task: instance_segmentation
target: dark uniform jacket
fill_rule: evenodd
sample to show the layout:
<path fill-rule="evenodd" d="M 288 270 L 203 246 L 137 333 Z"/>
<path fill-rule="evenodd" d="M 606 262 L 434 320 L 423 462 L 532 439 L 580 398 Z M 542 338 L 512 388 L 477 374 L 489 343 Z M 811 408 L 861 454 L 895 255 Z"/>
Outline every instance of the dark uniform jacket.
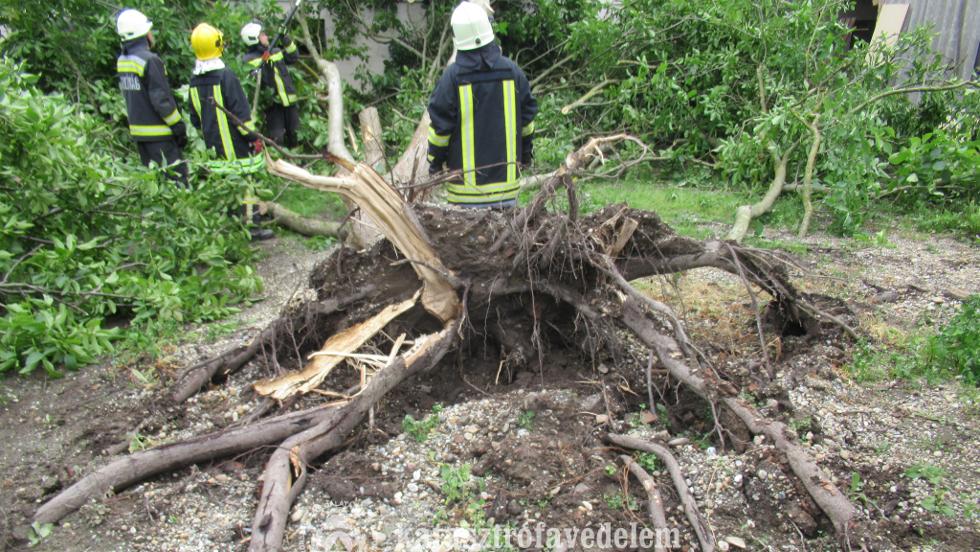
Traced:
<path fill-rule="evenodd" d="M 226 68 L 222 68 L 193 76 L 190 83 L 191 122 L 201 133 L 207 146 L 214 149 L 220 159 L 233 162 L 238 161 L 246 163 L 253 159 L 261 159 L 260 156 L 251 157 L 251 141 L 257 139 L 254 130 L 249 103 L 238 79 L 232 71 Z M 226 113 L 218 109 L 216 105 L 223 106 L 245 124 L 244 128 L 236 125 Z"/>
<path fill-rule="evenodd" d="M 158 141 L 169 140 L 187 133 L 168 81 L 163 63 L 159 57 L 151 51 L 146 36 L 122 43 L 122 52 L 117 61 L 117 71 L 121 90 L 126 102 L 130 133 L 136 141 Z"/>
<path fill-rule="evenodd" d="M 252 68 L 262 68 L 262 86 L 268 88 L 273 91 L 273 102 L 285 106 L 289 106 L 297 102 L 296 89 L 287 66 L 295 63 L 299 58 L 298 47 L 289 37 L 283 37 L 284 49 L 274 48 L 267 62 L 263 63 L 262 57 L 266 50 L 261 44 L 253 45 L 242 57 L 243 61 Z"/>
<path fill-rule="evenodd" d="M 475 50 L 458 52 L 456 61 L 445 70 L 430 100 L 428 109 L 431 119 L 428 144 L 430 172 L 441 170 L 444 164 L 453 170 L 462 169 L 462 181 L 448 184 L 448 201 L 452 203 L 491 204 L 516 199 L 519 190 L 518 165 L 528 163 L 532 154 L 533 121 L 538 109 L 525 74 L 514 62 L 502 55 L 495 42 Z"/>

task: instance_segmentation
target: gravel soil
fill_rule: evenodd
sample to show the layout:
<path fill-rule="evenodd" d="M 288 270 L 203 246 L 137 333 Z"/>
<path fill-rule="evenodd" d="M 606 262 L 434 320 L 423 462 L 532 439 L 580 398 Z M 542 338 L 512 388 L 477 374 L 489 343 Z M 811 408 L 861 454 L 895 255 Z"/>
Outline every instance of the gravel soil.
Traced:
<path fill-rule="evenodd" d="M 287 551 L 327 550 L 341 536 L 369 551 L 510 550 L 503 539 L 537 528 L 623 528 L 647 526 L 646 496 L 636 479 L 624 478 L 618 450 L 603 443 L 603 433 L 612 430 L 670 442 L 691 489 L 722 550 L 837 550 L 832 531 L 779 454 L 764 438 L 733 434 L 720 446 L 707 404 L 680 390 L 654 396 L 668 410 L 644 415 L 646 352 L 638 349 L 617 365 L 552 351 L 541 370 L 499 379 L 497 358 L 478 359 L 462 367 L 449 362 L 406 383 L 376 407 L 374 427 L 363 427 L 346 448 L 314 465 L 308 485 L 294 507 L 285 545 Z M 245 550 L 266 449 L 161 476 L 84 507 L 61 522 L 36 547 L 29 546 L 29 518 L 41 502 L 115 455 L 226 427 L 259 405 L 249 385 L 263 375 L 258 362 L 178 407 L 168 403 L 168 386 L 179 369 L 250 339 L 294 296 L 304 293 L 309 270 L 328 253 L 311 251 L 297 240 L 283 238 L 261 245 L 266 252 L 258 268 L 266 283 L 265 296 L 224 325 L 188 328 L 185 337 L 158 357 L 86 368 L 60 380 L 10 379 L 0 382 L 0 550 L 203 552 Z M 683 312 L 693 338 L 765 413 L 790 425 L 837 486 L 848 493 L 870 521 L 867 536 L 874 550 L 980 550 L 980 479 L 977 393 L 952 382 L 932 386 L 913 382 L 857 383 L 846 370 L 855 346 L 845 339 L 772 336 L 766 347 L 777 376 L 771 382 L 758 377 L 761 354 L 751 303 L 739 282 L 717 271 L 697 270 L 676 278 L 651 280 L 641 287 Z M 888 236 L 888 243 L 864 244 L 817 235 L 805 241 L 808 251 L 798 256 L 797 280 L 805 290 L 845 301 L 852 319 L 876 346 L 894 344 L 900 336 L 935 328 L 955 313 L 962 296 L 980 291 L 980 250 L 947 238 Z M 636 455 L 658 484 L 680 550 L 699 550 L 665 468 L 652 458 Z M 574 545 L 553 539 L 541 550 L 646 549 Z M 303 408 L 320 399 L 309 396 L 291 408 Z"/>

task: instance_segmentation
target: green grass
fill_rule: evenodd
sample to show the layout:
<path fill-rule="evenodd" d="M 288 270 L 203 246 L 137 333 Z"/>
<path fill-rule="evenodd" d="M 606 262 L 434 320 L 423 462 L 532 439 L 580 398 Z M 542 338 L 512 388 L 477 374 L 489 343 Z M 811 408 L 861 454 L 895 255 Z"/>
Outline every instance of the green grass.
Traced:
<path fill-rule="evenodd" d="M 972 295 L 962 305 L 958 313 L 939 331 L 918 330 L 890 349 L 873 347 L 865 342 L 858 345 L 850 363 L 846 369 L 853 379 L 861 384 L 892 378 L 910 381 L 922 380 L 929 384 L 935 384 L 947 381 L 957 381 L 966 386 L 977 387 L 980 383 L 980 304 L 980 295 Z"/>
<path fill-rule="evenodd" d="M 965 204 L 961 210 L 951 210 L 923 208 L 919 211 L 903 217 L 903 226 L 910 226 L 919 231 L 928 233 L 945 232 L 951 233 L 958 237 L 964 238 L 976 242 L 980 241 L 980 206 L 973 204 Z"/>
<path fill-rule="evenodd" d="M 632 208 L 656 212 L 662 219 L 680 234 L 699 239 L 713 237 L 725 232 L 734 221 L 734 215 L 738 206 L 759 200 L 754 194 L 723 190 L 692 182 L 681 175 L 663 175 L 651 170 L 639 169 L 618 180 L 584 180 L 576 183 L 581 212 L 592 213 L 612 204 L 625 204 Z M 759 240 L 753 235 L 760 235 L 765 227 L 795 230 L 802 215 L 802 207 L 796 194 L 788 194 L 776 202 L 772 211 L 753 222 L 747 242 L 758 247 L 787 249 L 793 252 L 806 252 L 799 246 L 786 242 Z M 560 192 L 557 197 L 558 204 L 563 208 L 567 203 L 564 193 Z M 526 203 L 536 192 L 525 192 L 520 199 Z"/>

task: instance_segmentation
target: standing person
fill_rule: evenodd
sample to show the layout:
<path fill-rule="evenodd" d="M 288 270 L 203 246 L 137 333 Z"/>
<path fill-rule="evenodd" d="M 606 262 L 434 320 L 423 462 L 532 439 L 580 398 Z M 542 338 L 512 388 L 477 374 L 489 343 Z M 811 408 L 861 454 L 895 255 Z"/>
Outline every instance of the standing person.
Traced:
<path fill-rule="evenodd" d="M 181 151 L 187 142 L 186 129 L 169 84 L 163 62 L 151 49 L 154 43 L 151 21 L 142 13 L 133 9 L 125 9 L 118 13 L 116 20 L 116 29 L 122 41 L 122 50 L 117 62 L 117 72 L 122 93 L 126 103 L 130 134 L 137 144 L 141 162 L 148 166 L 153 162 L 163 167 L 168 167 L 168 177 L 186 188 L 188 181 L 188 170 Z"/>
<path fill-rule="evenodd" d="M 241 59 L 248 65 L 261 71 L 261 86 L 272 91 L 272 103 L 265 111 L 266 134 L 274 141 L 292 148 L 297 145 L 297 134 L 299 123 L 296 90 L 287 66 L 295 63 L 299 58 L 298 48 L 295 42 L 287 36 L 282 36 L 283 49 L 276 48 L 270 49 L 270 41 L 261 24 L 253 22 L 242 27 L 240 34 L 243 41 L 249 48 Z"/>
<path fill-rule="evenodd" d="M 222 32 L 207 23 L 202 23 L 193 30 L 191 37 L 191 45 L 197 59 L 190 84 L 191 122 L 201 133 L 207 146 L 217 154 L 219 161 L 213 164 L 214 171 L 219 173 L 249 175 L 261 170 L 264 165 L 264 158 L 260 155 L 263 143 L 255 132 L 250 109 L 246 96 L 238 79 L 232 71 L 226 68 L 221 58 L 225 46 Z M 254 240 L 269 239 L 275 235 L 270 231 L 256 226 L 258 212 L 253 215 L 252 207 L 255 202 L 251 190 L 247 190 L 245 199 L 246 221 Z M 237 125 L 220 106 L 234 115 L 243 124 Z"/>
<path fill-rule="evenodd" d="M 456 61 L 445 70 L 430 100 L 428 109 L 431 120 L 428 145 L 430 173 L 438 172 L 445 166 L 463 173 L 459 181 L 448 183 L 448 202 L 470 207 L 508 208 L 515 206 L 519 189 L 518 168 L 529 163 L 532 157 L 533 121 L 538 108 L 525 74 L 515 63 L 503 55 L 495 39 L 487 11 L 473 2 L 462 2 L 453 12 L 451 20 L 455 45 L 458 51 Z"/>

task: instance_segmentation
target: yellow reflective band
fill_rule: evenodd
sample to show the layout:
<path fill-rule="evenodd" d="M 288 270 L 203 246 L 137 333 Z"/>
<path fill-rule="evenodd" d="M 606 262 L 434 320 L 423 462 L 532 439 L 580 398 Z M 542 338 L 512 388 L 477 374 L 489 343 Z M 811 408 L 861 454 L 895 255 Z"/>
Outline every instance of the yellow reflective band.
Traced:
<path fill-rule="evenodd" d="M 265 168 L 265 157 L 261 154 L 232 160 L 206 162 L 206 166 L 213 172 L 219 174 L 253 174 L 262 170 Z"/>
<path fill-rule="evenodd" d="M 288 53 L 292 53 L 296 52 L 298 48 L 296 42 L 294 41 L 287 46 L 286 45 L 285 52 Z"/>
<path fill-rule="evenodd" d="M 132 73 L 136 74 L 141 77 L 144 75 L 144 66 L 135 63 L 130 61 L 123 61 L 121 60 L 117 62 L 117 73 Z"/>
<path fill-rule="evenodd" d="M 219 132 L 223 147 L 226 159 L 232 161 L 237 159 L 230 133 L 227 115 L 220 109 L 215 110 L 219 128 Z M 213 90 L 214 100 L 218 106 L 224 107 L 223 98 L 220 85 L 214 85 Z"/>
<path fill-rule="evenodd" d="M 435 159 L 434 155 L 428 154 L 427 157 L 428 162 L 432 163 Z"/>
<path fill-rule="evenodd" d="M 262 60 L 261 56 L 252 59 L 247 62 L 249 65 L 253 66 L 258 67 L 262 64 Z"/>
<path fill-rule="evenodd" d="M 173 112 L 168 116 L 163 118 L 164 122 L 169 126 L 172 126 L 176 124 L 181 121 L 181 116 L 178 110 L 175 108 Z"/>
<path fill-rule="evenodd" d="M 515 85 L 513 80 L 505 80 L 503 83 L 503 99 L 504 107 L 505 129 L 507 172 L 507 182 L 514 182 L 517 178 L 517 137 L 516 98 Z"/>
<path fill-rule="evenodd" d="M 283 106 L 290 106 L 289 97 L 286 91 L 284 83 L 277 69 L 274 69 L 274 78 L 277 90 L 277 92 Z"/>
<path fill-rule="evenodd" d="M 462 203 L 469 204 L 492 203 L 517 199 L 521 186 L 516 182 L 508 182 L 483 185 L 473 188 L 456 184 L 449 184 L 447 187 L 447 201 L 451 203 Z"/>
<path fill-rule="evenodd" d="M 255 122 L 250 119 L 245 121 L 243 125 L 238 126 L 239 132 L 243 135 L 247 135 L 251 132 L 255 132 L 256 128 Z"/>
<path fill-rule="evenodd" d="M 281 52 L 277 52 L 269 56 L 269 61 L 274 62 L 280 61 L 284 59 L 283 53 Z"/>
<path fill-rule="evenodd" d="M 199 93 L 197 87 L 191 87 L 190 92 L 192 104 L 199 118 L 201 117 L 201 105 Z"/>
<path fill-rule="evenodd" d="M 475 160 L 474 119 L 474 113 L 472 93 L 472 84 L 467 84 L 459 87 L 459 97 L 461 117 L 462 164 L 464 183 L 468 186 L 476 186 L 477 178 Z"/>
<path fill-rule="evenodd" d="M 522 130 L 522 136 L 525 137 L 532 135 L 534 132 L 535 126 L 533 121 L 527 125 L 524 126 Z"/>
<path fill-rule="evenodd" d="M 447 147 L 449 144 L 451 136 L 449 135 L 441 135 L 437 134 L 435 130 L 430 126 L 428 134 L 428 142 L 433 145 L 437 147 Z"/>
<path fill-rule="evenodd" d="M 169 126 L 159 125 L 130 125 L 130 131 L 133 136 L 147 137 L 166 136 L 172 135 L 172 131 Z"/>
<path fill-rule="evenodd" d="M 458 195 L 467 195 L 472 196 L 509 191 L 519 186 L 519 182 L 503 182 L 483 184 L 475 186 L 469 186 L 462 184 L 450 182 L 447 186 L 447 190 Z"/>

